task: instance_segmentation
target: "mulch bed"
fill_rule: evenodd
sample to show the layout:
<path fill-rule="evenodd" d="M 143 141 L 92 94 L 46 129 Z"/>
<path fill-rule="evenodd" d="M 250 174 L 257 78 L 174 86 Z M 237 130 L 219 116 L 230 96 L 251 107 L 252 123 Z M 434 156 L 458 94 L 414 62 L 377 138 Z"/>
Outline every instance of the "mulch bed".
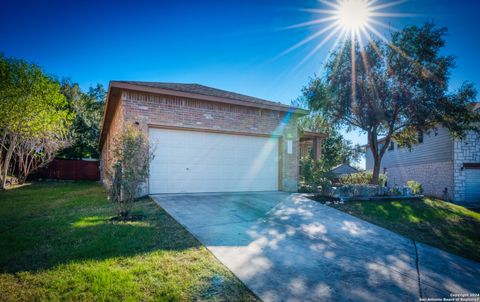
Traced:
<path fill-rule="evenodd" d="M 340 198 L 332 197 L 333 196 L 321 195 L 312 195 L 314 196 L 310 196 L 309 198 L 315 201 L 319 202 L 323 204 L 330 203 L 337 203 L 341 202 Z"/>

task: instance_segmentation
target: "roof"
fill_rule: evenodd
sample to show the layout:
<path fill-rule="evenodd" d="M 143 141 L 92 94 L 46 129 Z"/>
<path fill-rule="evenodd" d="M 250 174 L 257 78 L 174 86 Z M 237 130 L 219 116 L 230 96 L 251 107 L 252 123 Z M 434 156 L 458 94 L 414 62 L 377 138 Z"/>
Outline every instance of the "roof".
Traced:
<path fill-rule="evenodd" d="M 336 175 L 339 176 L 341 175 L 354 173 L 358 172 L 358 169 L 355 168 L 348 164 L 344 163 L 342 163 L 331 169 L 331 172 Z"/>
<path fill-rule="evenodd" d="M 467 104 L 467 106 L 468 108 L 473 111 L 480 112 L 480 102 L 471 102 Z M 381 143 L 385 141 L 385 137 L 383 137 L 379 139 L 376 141 L 379 143 Z M 368 148 L 369 147 L 368 143 L 362 146 Z"/>
<path fill-rule="evenodd" d="M 305 110 L 277 102 L 262 99 L 237 93 L 228 91 L 193 83 L 180 83 L 158 82 L 130 81 L 112 81 L 110 86 L 123 86 L 120 84 L 125 84 L 137 86 L 138 90 L 143 90 L 139 87 L 143 87 L 176 92 L 188 94 L 192 97 L 197 96 L 203 96 L 217 98 L 219 99 L 215 101 L 224 100 L 232 100 L 241 102 L 241 104 L 237 103 L 238 105 L 242 105 L 265 108 L 274 110 L 287 111 L 297 111 L 300 113 L 307 114 Z"/>
<path fill-rule="evenodd" d="M 301 140 L 309 140 L 315 138 L 319 138 L 321 139 L 327 137 L 327 134 L 323 132 L 312 131 L 308 130 L 304 130 L 302 133 L 301 138 Z"/>
<path fill-rule="evenodd" d="M 228 91 L 192 83 L 178 83 L 156 82 L 132 81 L 111 81 L 109 87 L 108 93 L 103 116 L 99 143 L 101 148 L 104 138 L 105 123 L 109 124 L 112 117 L 110 113 L 111 109 L 116 107 L 116 102 L 111 100 L 114 95 L 118 97 L 122 90 L 128 90 L 141 92 L 202 100 L 220 103 L 225 103 L 230 104 L 264 109 L 278 111 L 287 112 L 298 115 L 307 115 L 309 111 L 280 103 Z"/>

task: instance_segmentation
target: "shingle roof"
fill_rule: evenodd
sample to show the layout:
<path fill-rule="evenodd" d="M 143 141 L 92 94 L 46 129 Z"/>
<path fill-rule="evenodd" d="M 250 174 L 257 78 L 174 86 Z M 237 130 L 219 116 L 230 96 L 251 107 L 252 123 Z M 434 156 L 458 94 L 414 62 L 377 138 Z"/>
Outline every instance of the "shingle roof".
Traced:
<path fill-rule="evenodd" d="M 286 108 L 286 109 L 294 107 L 287 105 L 280 103 L 249 96 L 233 92 L 223 90 L 202 85 L 193 83 L 177 83 L 155 82 L 131 81 L 114 81 L 116 82 L 149 87 L 177 91 L 186 93 L 190 93 L 208 96 L 223 98 L 245 102 L 260 104 L 277 106 Z"/>

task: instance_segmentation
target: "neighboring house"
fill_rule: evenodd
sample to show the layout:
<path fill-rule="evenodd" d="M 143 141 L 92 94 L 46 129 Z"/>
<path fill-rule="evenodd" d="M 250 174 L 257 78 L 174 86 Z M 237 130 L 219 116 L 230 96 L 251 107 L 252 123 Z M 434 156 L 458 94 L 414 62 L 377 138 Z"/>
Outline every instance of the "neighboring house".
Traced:
<path fill-rule="evenodd" d="M 335 179 L 339 179 L 341 176 L 359 172 L 359 170 L 353 167 L 348 164 L 344 163 L 340 164 L 335 167 L 330 171 L 334 176 Z"/>
<path fill-rule="evenodd" d="M 112 164 L 113 141 L 127 123 L 132 123 L 147 133 L 150 142 L 156 144 L 155 156 L 150 165 L 150 176 L 144 190 L 143 194 L 168 193 L 264 191 L 280 190 L 285 191 L 296 191 L 298 183 L 299 149 L 299 133 L 297 125 L 298 117 L 307 114 L 307 111 L 279 103 L 195 84 L 122 81 L 111 81 L 109 87 L 100 140 L 103 180 Z"/>
<path fill-rule="evenodd" d="M 399 147 L 395 142 L 391 143 L 384 156 L 381 163 L 381 173 L 385 173 L 388 177 L 388 186 L 405 185 L 408 180 L 414 180 L 421 183 L 425 194 L 449 199 L 459 203 L 480 203 L 480 137 L 478 133 L 469 132 L 463 140 L 453 138 L 446 128 L 440 127 L 419 135 L 419 143 L 413 146 L 411 150 Z M 367 146 L 366 159 L 366 170 L 373 170 L 373 158 Z M 480 111 L 480 103 L 472 103 L 472 110 Z"/>

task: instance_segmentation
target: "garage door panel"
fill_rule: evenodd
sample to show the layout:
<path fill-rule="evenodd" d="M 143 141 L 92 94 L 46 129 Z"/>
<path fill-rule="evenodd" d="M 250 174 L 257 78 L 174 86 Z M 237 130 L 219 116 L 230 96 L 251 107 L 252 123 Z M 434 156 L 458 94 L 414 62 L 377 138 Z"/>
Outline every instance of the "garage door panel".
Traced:
<path fill-rule="evenodd" d="M 157 193 L 212 192 L 253 191 L 269 191 L 278 189 L 278 139 L 249 136 L 245 136 L 187 131 L 159 129 L 149 129 L 149 138 L 151 142 L 157 142 L 155 156 L 150 165 L 150 193 Z"/>
<path fill-rule="evenodd" d="M 465 169 L 465 201 L 467 202 L 476 203 L 480 202 L 480 169 Z"/>

